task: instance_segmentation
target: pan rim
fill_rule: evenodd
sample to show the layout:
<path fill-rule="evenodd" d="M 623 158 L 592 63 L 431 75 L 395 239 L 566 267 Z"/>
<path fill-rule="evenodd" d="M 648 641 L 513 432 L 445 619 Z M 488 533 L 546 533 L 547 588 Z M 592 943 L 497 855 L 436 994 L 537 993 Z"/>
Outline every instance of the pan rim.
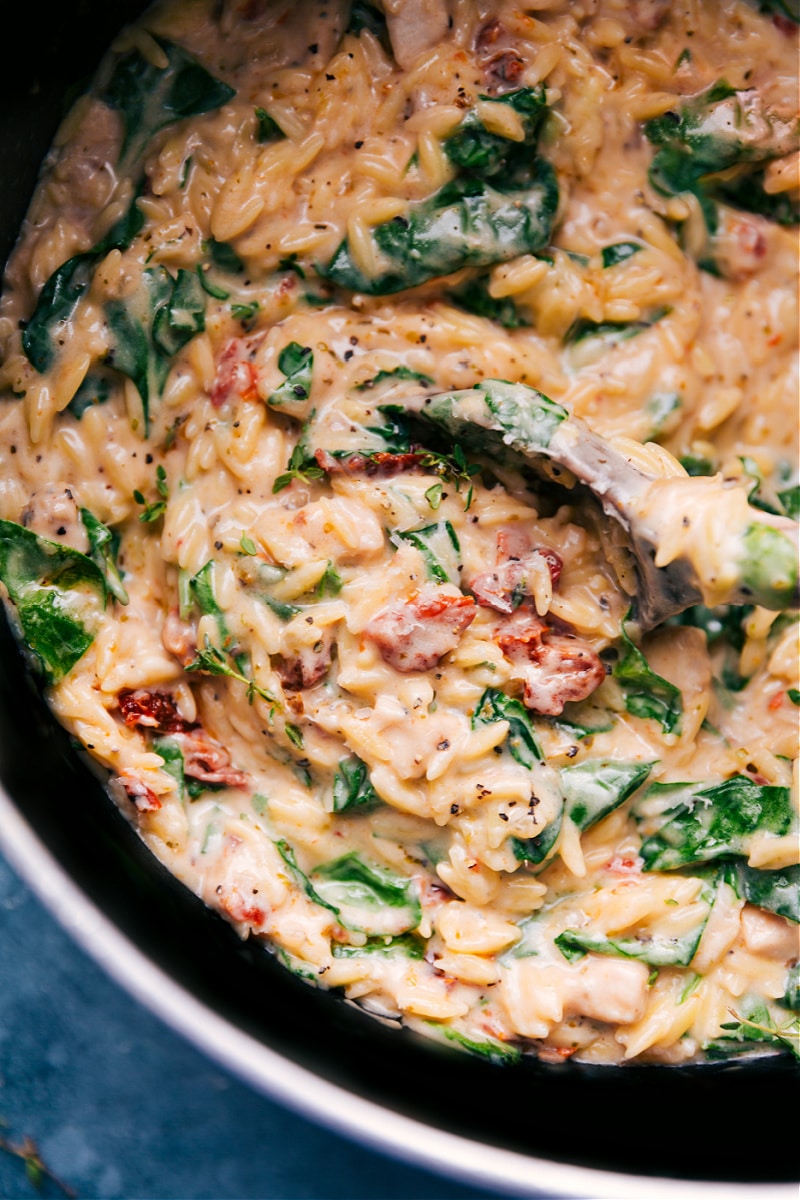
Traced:
<path fill-rule="evenodd" d="M 370 1149 L 449 1178 L 503 1192 L 510 1196 L 590 1196 L 595 1200 L 676 1200 L 691 1186 L 708 1200 L 796 1200 L 795 1183 L 733 1183 L 634 1175 L 558 1162 L 479 1142 L 434 1127 L 367 1100 L 301 1066 L 239 1028 L 187 990 L 147 956 L 86 895 L 41 840 L 0 783 L 0 851 L 61 927 L 114 981 L 177 1034 L 256 1091 L 312 1121 Z"/>

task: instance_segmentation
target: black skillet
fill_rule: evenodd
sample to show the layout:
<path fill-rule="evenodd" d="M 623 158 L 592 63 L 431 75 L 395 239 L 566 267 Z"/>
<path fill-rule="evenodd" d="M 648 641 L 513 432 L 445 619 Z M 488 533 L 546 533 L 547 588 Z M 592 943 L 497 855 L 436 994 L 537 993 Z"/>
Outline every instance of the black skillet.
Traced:
<path fill-rule="evenodd" d="M 293 977 L 256 943 L 241 942 L 231 929 L 170 876 L 141 843 L 48 712 L 4 620 L 0 624 L 0 785 L 0 844 L 50 904 L 64 883 L 68 889 L 59 916 L 122 982 L 201 1047 L 273 1097 L 357 1139 L 447 1173 L 510 1193 L 534 1194 L 538 1187 L 563 1195 L 654 1196 L 678 1194 L 673 1181 L 694 1181 L 697 1195 L 739 1195 L 738 1182 L 755 1196 L 789 1195 L 780 1184 L 797 1179 L 796 1070 L 785 1056 L 699 1066 L 595 1068 L 572 1063 L 554 1066 L 530 1060 L 505 1068 L 436 1045 L 370 1018 L 335 995 L 316 990 Z M 86 79 L 119 26 L 144 5 L 77 0 L 59 5 L 17 4 L 13 16 L 0 16 L 6 68 L 0 79 L 0 261 L 5 261 L 28 204 L 39 166 L 61 117 L 66 90 Z"/>

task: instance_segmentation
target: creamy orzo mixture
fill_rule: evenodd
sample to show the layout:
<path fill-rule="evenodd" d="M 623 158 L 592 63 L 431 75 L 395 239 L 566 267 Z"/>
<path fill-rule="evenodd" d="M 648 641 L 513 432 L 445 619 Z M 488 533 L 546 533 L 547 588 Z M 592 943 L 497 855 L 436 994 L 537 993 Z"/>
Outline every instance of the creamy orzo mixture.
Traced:
<path fill-rule="evenodd" d="M 536 472 L 483 434 L 456 438 L 413 417 L 419 397 L 513 384 L 517 400 L 577 418 L 665 482 L 658 535 L 680 537 L 708 490 L 727 489 L 731 510 L 797 518 L 797 31 L 790 4 L 718 0 L 165 0 L 120 34 L 93 83 L 62 123 L 7 272 L 0 316 L 0 575 L 10 612 L 58 718 L 109 774 L 111 794 L 157 857 L 241 933 L 262 940 L 293 972 L 429 1035 L 493 1057 L 672 1062 L 798 1045 L 798 621 L 792 598 L 756 522 L 746 550 L 772 588 L 768 604 L 694 605 L 647 631 L 606 517 L 568 471 Z M 709 526 L 693 553 L 712 562 L 725 533 Z"/>

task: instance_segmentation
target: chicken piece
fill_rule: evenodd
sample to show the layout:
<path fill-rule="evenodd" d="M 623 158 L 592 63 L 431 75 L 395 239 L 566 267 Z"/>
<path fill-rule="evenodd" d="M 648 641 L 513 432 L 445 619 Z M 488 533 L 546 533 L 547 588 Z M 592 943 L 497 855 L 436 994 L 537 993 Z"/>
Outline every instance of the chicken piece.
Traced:
<path fill-rule="evenodd" d="M 555 632 L 529 610 L 523 609 L 500 626 L 495 639 L 505 657 L 514 664 L 524 685 L 523 701 L 527 707 L 543 715 L 559 715 L 567 702 L 584 700 L 603 682 L 606 672 L 602 661 L 590 645 L 576 636 Z"/>
<path fill-rule="evenodd" d="M 462 595 L 456 596 L 434 592 L 418 596 L 406 602 L 390 605 L 379 612 L 365 628 L 364 636 L 375 644 L 386 662 L 397 670 L 405 673 L 430 670 L 437 664 L 441 657 L 456 647 L 463 633 L 477 615 L 474 599 Z"/>
<path fill-rule="evenodd" d="M 497 536 L 496 564 L 493 570 L 476 576 L 470 585 L 470 590 L 480 605 L 491 608 L 509 616 L 528 594 L 527 581 L 532 571 L 543 559 L 550 573 L 552 586 L 556 587 L 562 571 L 562 560 L 556 552 L 546 547 L 533 547 L 529 537 L 523 529 L 500 530 Z"/>

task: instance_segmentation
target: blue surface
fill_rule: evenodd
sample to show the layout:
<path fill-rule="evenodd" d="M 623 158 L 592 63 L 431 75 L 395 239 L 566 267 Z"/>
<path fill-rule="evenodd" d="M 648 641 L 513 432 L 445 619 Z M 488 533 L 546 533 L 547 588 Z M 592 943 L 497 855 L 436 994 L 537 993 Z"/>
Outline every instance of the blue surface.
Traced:
<path fill-rule="evenodd" d="M 300 1118 L 254 1092 L 210 1062 L 118 987 L 67 935 L 4 861 L 0 858 L 0 1119 L 2 1136 L 17 1144 L 27 1135 L 35 1140 L 48 1167 L 83 1197 L 179 1200 L 194 1198 L 353 1200 L 481 1200 L 491 1193 L 427 1173 L 368 1151 Z M 0 1197 L 35 1200 L 37 1192 L 26 1177 L 24 1163 L 0 1151 Z M 47 1179 L 38 1194 L 48 1198 L 64 1194 Z"/>

